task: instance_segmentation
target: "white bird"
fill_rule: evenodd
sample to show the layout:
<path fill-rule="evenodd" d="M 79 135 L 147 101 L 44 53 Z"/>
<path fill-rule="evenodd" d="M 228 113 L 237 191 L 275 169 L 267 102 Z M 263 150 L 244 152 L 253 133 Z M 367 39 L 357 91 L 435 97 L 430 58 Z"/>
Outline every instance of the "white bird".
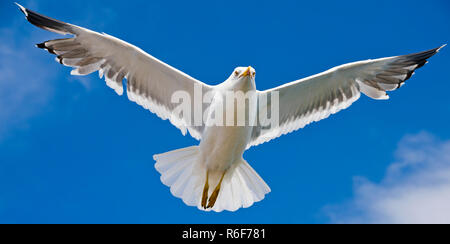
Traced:
<path fill-rule="evenodd" d="M 271 189 L 243 158 L 244 151 L 250 147 L 260 144 L 299 129 L 312 122 L 321 120 L 348 107 L 359 98 L 361 92 L 374 99 L 388 99 L 387 91 L 392 91 L 402 86 L 405 80 L 409 79 L 415 70 L 423 66 L 427 59 L 439 51 L 443 46 L 415 54 L 361 61 L 342 65 L 312 76 L 291 82 L 266 91 L 257 91 L 255 84 L 255 70 L 250 67 L 237 67 L 227 80 L 216 86 L 207 85 L 166 64 L 141 50 L 137 47 L 104 33 L 100 33 L 50 18 L 27 9 L 17 3 L 29 22 L 43 29 L 64 35 L 69 34 L 74 37 L 51 40 L 36 45 L 55 55 L 57 61 L 64 65 L 72 67 L 71 75 L 86 75 L 99 70 L 100 78 L 105 77 L 106 82 L 119 96 L 123 94 L 123 79 L 127 80 L 126 86 L 128 98 L 154 113 L 164 120 L 168 119 L 185 135 L 188 130 L 190 135 L 201 142 L 197 145 L 155 155 L 156 168 L 161 174 L 161 181 L 170 188 L 172 194 L 182 199 L 185 204 L 207 211 L 211 210 L 219 212 L 223 210 L 234 211 L 242 207 L 248 207 L 264 198 Z M 227 91 L 255 92 L 249 99 L 255 101 L 272 92 L 279 92 L 279 123 L 268 127 L 258 124 L 251 126 L 222 126 L 210 125 L 206 123 L 213 118 L 211 113 L 202 124 L 192 123 L 192 116 L 175 116 L 176 104 L 171 102 L 171 95 L 181 90 L 194 97 L 196 85 L 203 92 L 213 92 L 215 98 L 202 106 L 200 112 L 220 106 L 218 102 Z M 272 105 L 270 101 L 264 105 L 256 104 L 245 107 L 250 117 L 256 117 L 259 111 L 267 111 Z M 200 109 L 192 104 L 192 111 Z"/>

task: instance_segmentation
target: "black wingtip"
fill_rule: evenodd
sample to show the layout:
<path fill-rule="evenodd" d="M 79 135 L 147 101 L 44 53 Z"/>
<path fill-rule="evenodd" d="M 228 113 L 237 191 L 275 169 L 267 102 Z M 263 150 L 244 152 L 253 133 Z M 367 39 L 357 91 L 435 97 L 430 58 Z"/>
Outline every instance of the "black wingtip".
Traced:
<path fill-rule="evenodd" d="M 24 14 L 27 20 L 32 24 L 40 28 L 57 33 L 65 35 L 66 34 L 73 34 L 74 26 L 64 22 L 48 17 L 28 9 L 17 3 L 15 3 Z"/>
<path fill-rule="evenodd" d="M 58 55 L 56 58 L 57 61 L 61 64 L 63 64 L 63 60 L 62 62 L 63 58 L 62 58 Z"/>
<path fill-rule="evenodd" d="M 43 49 L 46 48 L 45 43 L 45 42 L 37 44 L 36 43 L 36 47 L 39 48 Z"/>
<path fill-rule="evenodd" d="M 27 17 L 28 17 L 28 13 L 26 8 L 16 2 L 13 4 L 16 4 L 19 8 L 20 11 Z"/>
<path fill-rule="evenodd" d="M 47 42 L 43 42 L 43 43 L 36 44 L 35 46 L 38 48 L 46 50 L 50 53 L 53 54 L 57 55 L 53 49 L 46 46 L 45 43 Z"/>

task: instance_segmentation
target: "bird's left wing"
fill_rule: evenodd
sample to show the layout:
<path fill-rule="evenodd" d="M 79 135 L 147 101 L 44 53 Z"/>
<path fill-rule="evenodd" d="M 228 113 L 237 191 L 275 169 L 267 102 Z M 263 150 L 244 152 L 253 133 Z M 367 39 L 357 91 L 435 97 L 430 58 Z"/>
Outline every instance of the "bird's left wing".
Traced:
<path fill-rule="evenodd" d="M 118 95 L 123 95 L 123 79 L 127 79 L 127 92 L 128 98 L 154 113 L 164 120 L 169 119 L 171 123 L 181 130 L 184 135 L 188 130 L 195 139 L 200 139 L 204 128 L 204 124 L 193 124 L 193 115 L 189 116 L 173 113 L 178 104 L 171 102 L 172 95 L 178 91 L 188 92 L 192 101 L 197 86 L 203 94 L 213 88 L 170 66 L 157 59 L 135 46 L 109 35 L 92 31 L 78 26 L 56 20 L 42 15 L 17 4 L 30 23 L 46 30 L 65 35 L 69 34 L 75 36 L 70 38 L 50 40 L 36 46 L 42 48 L 53 54 L 57 55 L 56 60 L 62 64 L 74 68 L 71 72 L 72 75 L 86 75 L 98 71 L 100 78 L 104 77 L 108 86 L 115 90 Z M 198 111 L 191 102 L 191 112 Z M 205 111 L 208 104 L 202 106 Z"/>
<path fill-rule="evenodd" d="M 257 92 L 259 101 L 264 96 L 264 101 L 269 101 L 258 105 L 258 112 L 259 116 L 258 125 L 253 127 L 251 140 L 246 148 L 269 141 L 280 136 L 302 128 L 312 122 L 321 120 L 348 107 L 360 97 L 360 92 L 374 99 L 388 99 L 387 91 L 398 89 L 416 70 L 425 64 L 427 59 L 439 51 L 441 47 L 418 53 L 407 55 L 362 61 L 341 65 L 324 72 L 271 89 Z M 260 120 L 270 120 L 271 111 L 278 111 L 278 124 L 262 126 Z M 279 101 L 278 108 L 272 109 L 274 105 L 272 92 L 278 92 Z"/>

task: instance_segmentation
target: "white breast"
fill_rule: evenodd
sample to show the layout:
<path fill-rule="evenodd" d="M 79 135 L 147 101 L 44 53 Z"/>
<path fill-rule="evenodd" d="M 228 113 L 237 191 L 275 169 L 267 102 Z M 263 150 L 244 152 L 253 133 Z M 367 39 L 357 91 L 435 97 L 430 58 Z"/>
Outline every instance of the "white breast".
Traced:
<path fill-rule="evenodd" d="M 233 164 L 241 159 L 251 134 L 252 127 L 248 125 L 248 120 L 245 121 L 246 126 L 237 126 L 237 118 L 235 108 L 234 106 L 225 106 L 226 102 L 226 97 L 225 92 L 218 92 L 216 95 L 210 108 L 210 112 L 207 118 L 207 122 L 210 126 L 206 126 L 200 145 L 200 158 L 209 170 L 214 171 L 223 171 L 233 166 Z M 222 111 L 223 121 L 221 122 L 226 123 L 227 114 L 234 114 L 234 126 L 219 123 L 211 126 L 212 122 L 220 122 L 214 113 L 219 111 Z M 256 117 L 256 96 L 250 96 L 248 100 L 252 99 L 254 101 L 247 103 L 252 105 L 251 107 L 245 106 L 245 113 L 250 117 Z"/>

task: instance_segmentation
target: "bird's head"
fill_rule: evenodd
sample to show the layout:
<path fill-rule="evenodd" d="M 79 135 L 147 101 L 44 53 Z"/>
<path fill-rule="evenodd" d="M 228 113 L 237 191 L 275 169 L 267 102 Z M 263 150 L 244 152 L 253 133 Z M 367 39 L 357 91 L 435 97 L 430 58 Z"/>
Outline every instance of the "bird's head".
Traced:
<path fill-rule="evenodd" d="M 231 76 L 229 77 L 237 80 L 242 79 L 254 79 L 256 74 L 255 69 L 250 66 L 246 67 L 239 67 L 235 68 Z"/>
<path fill-rule="evenodd" d="M 256 75 L 255 69 L 250 66 L 246 67 L 239 67 L 235 68 L 233 72 L 228 79 L 233 86 L 253 86 L 254 88 L 255 82 L 255 73 Z M 246 89 L 243 87 L 241 87 L 241 89 Z"/>

